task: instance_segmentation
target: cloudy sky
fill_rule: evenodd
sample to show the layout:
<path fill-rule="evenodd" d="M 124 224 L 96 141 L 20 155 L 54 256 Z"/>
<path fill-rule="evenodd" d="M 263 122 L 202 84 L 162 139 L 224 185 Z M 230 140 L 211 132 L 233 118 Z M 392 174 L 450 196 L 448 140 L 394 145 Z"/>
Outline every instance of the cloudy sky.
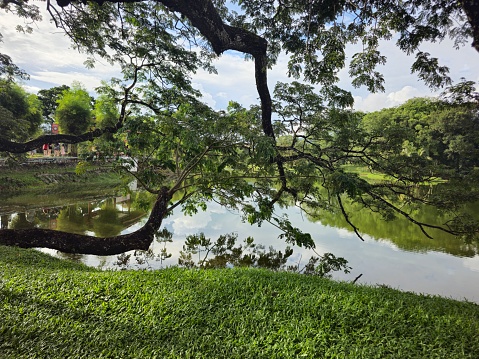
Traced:
<path fill-rule="evenodd" d="M 98 63 L 94 69 L 86 69 L 83 63 L 86 57 L 71 48 L 70 42 L 49 20 L 48 14 L 44 14 L 44 20 L 34 26 L 33 34 L 18 33 L 15 28 L 19 23 L 19 19 L 0 10 L 0 32 L 3 36 L 3 43 L 0 43 L 0 52 L 10 55 L 15 63 L 30 74 L 31 80 L 23 83 L 29 91 L 36 93 L 40 89 L 66 84 L 70 86 L 73 80 L 81 81 L 91 92 L 101 81 L 120 76 L 117 69 L 105 63 Z M 340 73 L 340 86 L 351 91 L 355 98 L 355 109 L 369 111 L 398 105 L 413 97 L 435 95 L 413 75 L 409 73 L 414 57 L 408 57 L 395 47 L 393 43 L 386 43 L 382 48 L 383 54 L 388 58 L 388 63 L 378 69 L 385 75 L 386 89 L 385 93 L 371 94 L 365 89 L 352 89 L 346 70 Z M 228 52 L 215 62 L 219 75 L 210 74 L 201 71 L 193 76 L 194 85 L 203 93 L 203 100 L 218 110 L 223 109 L 230 100 L 234 100 L 246 106 L 258 102 L 254 79 L 254 67 L 252 62 L 243 60 L 243 56 L 233 52 Z M 431 44 L 420 48 L 439 58 L 442 65 L 449 66 L 454 82 L 463 77 L 469 80 L 479 81 L 479 54 L 468 45 L 457 51 L 453 49 L 451 41 L 445 41 L 439 44 Z M 271 91 L 277 81 L 288 81 L 286 74 L 287 59 L 284 55 L 269 73 L 269 82 Z"/>

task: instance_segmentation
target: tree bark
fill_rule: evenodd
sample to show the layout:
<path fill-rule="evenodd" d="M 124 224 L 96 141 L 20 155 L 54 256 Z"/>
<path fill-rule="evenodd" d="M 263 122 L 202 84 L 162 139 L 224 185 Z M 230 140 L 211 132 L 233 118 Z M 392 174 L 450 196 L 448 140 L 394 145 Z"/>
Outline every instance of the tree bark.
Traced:
<path fill-rule="evenodd" d="M 48 248 L 58 250 L 67 253 L 92 254 L 95 255 L 114 255 L 123 253 L 132 250 L 147 250 L 152 242 L 156 231 L 160 228 L 163 219 L 168 212 L 168 204 L 172 197 L 172 193 L 165 187 L 161 189 L 148 220 L 144 226 L 138 230 L 129 234 L 122 235 L 111 237 L 102 238 L 59 231 L 35 228 L 31 229 L 4 229 L 0 230 L 0 245 L 13 246 L 25 248 Z"/>
<path fill-rule="evenodd" d="M 265 135 L 275 139 L 272 123 L 272 101 L 267 82 L 267 40 L 247 30 L 225 24 L 210 0 L 158 0 L 172 11 L 178 12 L 190 20 L 190 21 L 210 43 L 215 53 L 219 55 L 228 50 L 233 50 L 252 55 L 255 61 L 255 77 L 257 90 L 260 97 L 262 109 L 262 125 Z M 41 229 L 9 230 L 0 230 L 0 244 L 27 248 L 42 247 L 54 249 L 69 253 L 74 253 L 104 255 L 113 255 L 136 249 L 141 250 L 147 250 L 153 239 L 154 232 L 160 228 L 162 220 L 168 211 L 166 206 L 173 195 L 166 189 L 162 189 L 158 198 L 147 222 L 144 227 L 131 234 L 105 238 L 100 238 L 57 231 Z M 90 140 L 101 135 L 106 131 L 96 130 L 79 136 L 63 135 L 49 135 L 24 143 L 16 143 L 9 141 L 0 141 L 0 151 L 5 151 L 13 153 L 23 153 L 50 142 L 77 143 Z M 278 156 L 276 160 L 280 176 L 285 184 L 285 176 L 282 162 Z M 58 6 L 67 6 L 71 0 L 57 0 Z M 143 0 L 113 0 L 110 2 L 138 2 Z M 120 120 L 118 126 L 107 131 L 114 132 L 122 125 Z M 104 0 L 91 0 L 101 5 Z"/>
<path fill-rule="evenodd" d="M 0 138 L 0 152 L 6 152 L 20 154 L 42 147 L 43 144 L 48 143 L 62 143 L 75 144 L 93 140 L 93 139 L 97 138 L 106 133 L 115 133 L 121 125 L 117 127 L 110 127 L 103 129 L 98 129 L 79 135 L 60 134 L 54 135 L 44 135 L 24 143 L 13 142 L 3 138 Z"/>
<path fill-rule="evenodd" d="M 479 0 L 464 0 L 460 2 L 466 14 L 468 21 L 472 28 L 473 41 L 472 45 L 479 53 Z"/>

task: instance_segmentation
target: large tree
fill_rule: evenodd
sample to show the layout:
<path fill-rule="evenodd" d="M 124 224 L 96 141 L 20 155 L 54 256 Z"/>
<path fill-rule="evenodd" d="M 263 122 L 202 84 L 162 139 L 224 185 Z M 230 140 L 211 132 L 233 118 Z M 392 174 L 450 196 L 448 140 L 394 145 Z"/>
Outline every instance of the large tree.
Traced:
<path fill-rule="evenodd" d="M 72 84 L 72 88 L 65 90 L 62 95 L 57 101 L 58 105 L 55 112 L 55 117 L 60 126 L 60 132 L 75 135 L 80 135 L 88 129 L 92 123 L 92 108 L 90 96 L 86 89 L 82 87 L 80 83 Z"/>
<path fill-rule="evenodd" d="M 38 92 L 38 97 L 42 104 L 42 113 L 44 118 L 46 122 L 50 124 L 50 125 L 54 123 L 55 119 L 54 118 L 55 112 L 58 106 L 58 100 L 63 96 L 64 92 L 70 89 L 70 87 L 66 85 L 58 86 L 48 89 L 43 89 Z"/>
<path fill-rule="evenodd" d="M 20 142 L 26 141 L 36 135 L 42 122 L 41 110 L 41 104 L 36 95 L 27 93 L 22 87 L 12 82 L 5 80 L 0 80 L 0 138 Z"/>
<path fill-rule="evenodd" d="M 477 223 L 465 216 L 456 216 L 441 226 L 421 222 L 403 208 L 400 201 L 427 201 L 416 192 L 416 185 L 442 174 L 424 157 L 405 154 L 394 135 L 387 137 L 373 135 L 360 126 L 360 116 L 347 108 L 352 105 L 352 94 L 337 87 L 338 72 L 346 66 L 345 48 L 348 43 L 362 42 L 362 50 L 352 56 L 349 71 L 353 86 L 366 86 L 370 91 L 382 90 L 384 78 L 375 68 L 387 60 L 380 52 L 380 41 L 397 38 L 397 46 L 417 58 L 411 69 L 432 88 L 450 84 L 448 69 L 420 48 L 424 42 L 441 40 L 449 34 L 458 46 L 472 40 L 477 50 L 477 1 L 443 1 L 421 0 L 404 2 L 390 1 L 238 1 L 239 7 L 229 7 L 222 1 L 205 0 L 121 1 L 93 1 L 85 3 L 60 0 L 57 7 L 48 2 L 48 9 L 57 25 L 65 31 L 79 49 L 122 65 L 124 81 L 116 80 L 101 90 L 119 103 L 120 113 L 114 125 L 77 135 L 46 136 L 26 143 L 0 141 L 0 150 L 23 152 L 41 143 L 57 141 L 73 143 L 90 140 L 108 131 L 126 136 L 141 170 L 135 175 L 146 188 L 158 196 L 149 220 L 143 228 L 131 234 L 100 239 L 91 237 L 37 229 L 0 231 L 0 243 L 28 247 L 48 247 L 68 252 L 107 254 L 120 253 L 130 249 L 147 249 L 167 212 L 181 205 L 186 212 L 194 211 L 209 199 L 215 199 L 227 207 L 242 203 L 245 219 L 252 223 L 270 221 L 285 231 L 282 238 L 300 245 L 314 246 L 311 236 L 294 227 L 287 219 L 274 214 L 275 204 L 295 203 L 303 207 L 341 212 L 351 227 L 360 235 L 360 231 L 351 220 L 343 203 L 345 197 L 357 202 L 364 208 L 382 213 L 386 219 L 398 214 L 417 224 L 426 236 L 428 228 L 439 227 L 454 234 L 477 234 Z M 234 103 L 223 115 L 199 103 L 199 95 L 191 86 L 189 75 L 199 67 L 214 71 L 209 60 L 228 50 L 237 50 L 254 60 L 256 86 L 260 100 L 259 106 L 248 110 Z M 289 75 L 321 87 L 319 93 L 311 86 L 297 82 L 277 85 L 273 102 L 267 82 L 267 70 L 273 65 L 281 50 L 289 54 Z M 354 174 L 343 171 L 342 164 L 352 160 L 359 161 L 373 169 L 390 175 L 387 183 L 370 183 Z M 6 9 L 25 7 L 26 1 L 5 2 Z M 477 198 L 472 190 L 470 200 Z"/>
<path fill-rule="evenodd" d="M 400 106 L 367 114 L 363 120 L 364 125 L 370 132 L 374 132 L 379 135 L 383 134 L 394 133 L 396 141 L 402 141 L 402 150 L 410 155 L 414 154 L 429 157 L 439 166 L 446 166 L 455 171 L 463 171 L 467 172 L 479 164 L 479 103 L 477 99 L 478 94 L 473 91 L 475 83 L 463 81 L 453 88 L 441 98 L 418 98 L 412 99 Z M 467 92 L 463 92 L 467 88 Z"/>

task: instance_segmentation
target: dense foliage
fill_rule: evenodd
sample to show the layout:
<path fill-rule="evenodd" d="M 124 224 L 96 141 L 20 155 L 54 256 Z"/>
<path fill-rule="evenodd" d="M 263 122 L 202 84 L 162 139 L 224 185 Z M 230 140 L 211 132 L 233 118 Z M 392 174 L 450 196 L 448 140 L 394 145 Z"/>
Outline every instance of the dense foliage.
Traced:
<path fill-rule="evenodd" d="M 22 87 L 14 83 L 0 79 L 0 138 L 22 142 L 30 139 L 39 132 L 39 127 L 42 122 L 41 103 L 36 95 L 27 93 Z"/>
<path fill-rule="evenodd" d="M 337 86 L 338 74 L 346 65 L 346 44 L 362 44 L 349 65 L 352 86 L 366 86 L 370 91 L 383 90 L 384 77 L 376 68 L 387 60 L 381 53 L 380 43 L 395 40 L 400 49 L 416 57 L 411 70 L 434 89 L 452 84 L 446 67 L 420 48 L 423 43 L 452 37 L 457 47 L 476 38 L 475 2 L 418 0 L 405 2 L 389 1 L 231 1 L 112 1 L 70 2 L 46 3 L 53 20 L 72 40 L 75 47 L 91 55 L 87 65 L 94 66 L 95 57 L 99 56 L 122 67 L 123 79 L 114 79 L 97 89 L 102 96 L 96 106 L 97 123 L 91 123 L 85 97 L 77 109 L 67 90 L 60 100 L 57 115 L 60 121 L 77 120 L 61 125 L 65 134 L 42 137 L 23 143 L 9 139 L 0 142 L 0 150 L 24 152 L 43 142 L 77 143 L 97 139 L 97 146 L 117 158 L 121 169 L 130 173 L 149 191 L 158 197 L 147 224 L 135 234 L 103 238 L 97 245 L 87 236 L 56 234 L 33 229 L 27 232 L 3 231 L 0 235 L 0 243 L 29 247 L 44 246 L 65 251 L 102 254 L 124 252 L 130 249 L 147 249 L 165 216 L 179 206 L 187 215 L 204 208 L 211 199 L 227 207 L 242 208 L 245 221 L 257 225 L 267 220 L 283 230 L 281 238 L 292 244 L 314 248 L 314 241 L 310 234 L 304 233 L 277 211 L 283 205 L 296 205 L 305 210 L 340 212 L 359 237 L 360 232 L 347 209 L 346 201 L 355 202 L 364 210 L 380 213 L 386 221 L 399 215 L 416 224 L 427 237 L 431 227 L 473 239 L 479 233 L 477 219 L 461 211 L 462 203 L 478 200 L 475 133 L 477 100 L 470 82 L 449 88 L 450 102 L 418 105 L 425 114 L 419 121 L 415 114 L 402 116 L 403 108 L 388 110 L 399 114 L 390 122 L 391 113 L 363 115 L 350 110 L 354 100 L 351 94 Z M 211 60 L 229 50 L 240 51 L 253 60 L 259 103 L 248 109 L 233 101 L 224 111 L 215 111 L 202 103 L 200 93 L 192 87 L 190 75 L 200 68 L 215 72 Z M 272 97 L 266 75 L 281 52 L 287 52 L 289 73 L 299 81 L 276 84 Z M 438 206 L 446 212 L 446 220 L 439 224 L 423 222 L 404 204 L 425 203 Z M 344 169 L 348 163 L 359 164 L 386 177 L 387 182 L 370 181 Z M 418 186 L 438 178 L 446 179 L 454 185 L 433 194 L 417 191 Z M 3 9 L 34 18 L 38 15 L 27 2 L 6 2 Z M 457 188 L 468 189 L 468 196 L 458 196 Z M 67 103 L 75 111 L 63 111 Z"/>
<path fill-rule="evenodd" d="M 38 97 L 42 104 L 42 113 L 46 122 L 50 123 L 50 124 L 54 122 L 54 115 L 56 110 L 58 106 L 58 100 L 62 97 L 64 92 L 70 89 L 70 87 L 66 85 L 62 85 L 48 89 L 43 89 L 38 92 Z"/>
<path fill-rule="evenodd" d="M 90 96 L 87 91 L 78 84 L 73 84 L 71 89 L 65 90 L 62 94 L 61 98 L 58 101 L 58 105 L 55 112 L 55 116 L 60 126 L 60 131 L 63 133 L 78 135 L 83 133 L 91 126 L 92 113 L 92 109 Z"/>
<path fill-rule="evenodd" d="M 476 102 L 463 101 L 452 103 L 444 100 L 426 99 L 413 99 L 398 107 L 384 110 L 366 115 L 363 121 L 368 130 L 376 134 L 388 134 L 392 133 L 398 142 L 402 142 L 402 151 L 410 155 L 426 156 L 432 159 L 436 165 L 449 167 L 457 172 L 463 170 L 467 172 L 473 168 L 479 166 L 479 108 Z"/>

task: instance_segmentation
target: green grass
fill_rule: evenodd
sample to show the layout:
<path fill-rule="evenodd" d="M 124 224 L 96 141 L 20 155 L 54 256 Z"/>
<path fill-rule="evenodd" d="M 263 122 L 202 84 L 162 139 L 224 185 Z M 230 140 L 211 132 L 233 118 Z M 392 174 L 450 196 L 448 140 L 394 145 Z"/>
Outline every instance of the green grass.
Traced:
<path fill-rule="evenodd" d="M 94 167 L 88 170 L 85 174 L 79 175 L 75 174 L 75 165 L 32 165 L 34 166 L 16 167 L 0 167 L 0 200 L 6 201 L 5 197 L 18 197 L 18 193 L 27 200 L 21 203 L 31 204 L 36 197 L 44 195 L 50 192 L 55 194 L 64 193 L 73 194 L 78 192 L 80 198 L 82 193 L 89 191 L 93 193 L 106 189 L 110 190 L 123 184 L 121 177 L 116 173 L 105 168 L 98 167 Z M 55 182 L 45 182 L 45 176 L 53 176 Z"/>
<path fill-rule="evenodd" d="M 99 271 L 72 262 L 56 259 L 32 250 L 0 247 L 0 358 L 262 358 L 479 358 L 479 308 L 477 304 L 400 292 L 392 289 L 360 286 L 290 273 L 277 273 L 255 269 L 193 270 L 174 268 L 156 271 Z"/>
<path fill-rule="evenodd" d="M 348 164 L 341 167 L 347 172 L 354 173 L 358 174 L 361 178 L 368 180 L 372 182 L 380 182 L 392 179 L 388 176 L 382 173 L 369 170 L 366 166 Z M 431 184 L 442 183 L 446 181 L 439 178 L 435 178 L 427 183 Z"/>
<path fill-rule="evenodd" d="M 342 167 L 346 172 L 355 173 L 359 175 L 361 177 L 368 180 L 373 181 L 384 181 L 388 179 L 389 178 L 385 175 L 381 173 L 377 172 L 371 172 L 366 166 L 352 165 L 343 165 Z"/>

